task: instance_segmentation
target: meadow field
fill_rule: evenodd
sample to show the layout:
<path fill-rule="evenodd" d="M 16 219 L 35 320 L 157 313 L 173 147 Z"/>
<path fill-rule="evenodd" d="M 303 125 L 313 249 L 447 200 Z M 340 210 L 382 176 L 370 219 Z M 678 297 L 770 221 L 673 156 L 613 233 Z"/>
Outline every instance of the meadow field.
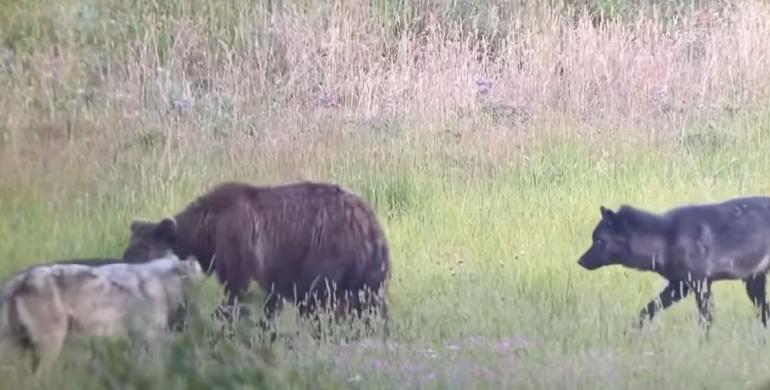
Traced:
<path fill-rule="evenodd" d="M 287 304 L 278 324 L 282 336 L 273 345 L 260 342 L 253 324 L 243 323 L 227 338 L 209 315 L 222 296 L 214 280 L 208 280 L 189 331 L 147 344 L 122 340 L 74 341 L 50 376 L 35 381 L 21 365 L 1 367 L 0 388 L 7 389 L 357 389 L 426 388 L 609 389 L 758 389 L 770 383 L 768 329 L 762 327 L 740 281 L 715 283 L 715 321 L 708 337 L 698 325 L 694 298 L 686 298 L 639 331 L 631 327 L 642 307 L 666 285 L 661 277 L 617 267 L 588 272 L 575 263 L 589 246 L 601 205 L 614 208 L 626 203 L 658 212 L 684 204 L 770 193 L 770 4 L 761 1 L 485 0 L 474 2 L 433 0 L 299 1 L 125 0 L 0 1 L 0 277 L 4 278 L 28 264 L 67 258 L 122 255 L 133 219 L 156 219 L 175 213 L 204 191 L 223 180 L 241 180 L 264 185 L 303 180 L 334 181 L 371 201 L 384 224 L 391 247 L 393 272 L 389 290 L 392 336 L 348 342 L 337 336 L 313 343 Z"/>

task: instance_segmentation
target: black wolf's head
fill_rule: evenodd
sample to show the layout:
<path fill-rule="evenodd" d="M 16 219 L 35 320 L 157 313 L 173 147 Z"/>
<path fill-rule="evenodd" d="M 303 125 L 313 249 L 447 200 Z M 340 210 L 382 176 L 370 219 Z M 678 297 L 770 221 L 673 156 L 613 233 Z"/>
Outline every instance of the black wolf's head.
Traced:
<path fill-rule="evenodd" d="M 618 264 L 624 258 L 631 254 L 629 243 L 629 237 L 621 216 L 611 210 L 601 206 L 601 220 L 599 221 L 592 234 L 592 245 L 579 259 L 578 264 L 589 270 L 593 270 L 607 265 Z"/>

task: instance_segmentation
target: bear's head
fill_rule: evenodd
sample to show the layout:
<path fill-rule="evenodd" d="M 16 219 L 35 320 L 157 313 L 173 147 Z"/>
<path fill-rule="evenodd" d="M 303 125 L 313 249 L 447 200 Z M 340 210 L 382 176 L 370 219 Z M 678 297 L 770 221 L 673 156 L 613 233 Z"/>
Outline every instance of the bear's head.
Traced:
<path fill-rule="evenodd" d="M 165 218 L 159 222 L 133 221 L 130 226 L 131 234 L 128 245 L 124 251 L 123 256 L 123 260 L 127 262 L 144 262 L 164 257 L 170 254 L 173 254 L 180 258 L 186 258 L 190 253 L 182 253 L 178 244 L 177 237 L 177 226 L 175 221 L 169 218 Z"/>

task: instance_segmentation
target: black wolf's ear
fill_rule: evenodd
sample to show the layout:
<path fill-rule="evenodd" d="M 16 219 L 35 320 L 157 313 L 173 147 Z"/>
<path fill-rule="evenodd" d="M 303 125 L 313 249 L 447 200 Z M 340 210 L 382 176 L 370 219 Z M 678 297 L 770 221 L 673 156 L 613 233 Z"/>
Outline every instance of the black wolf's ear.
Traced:
<path fill-rule="evenodd" d="M 155 237 L 170 242 L 174 241 L 176 237 L 176 223 L 173 219 L 165 218 L 156 225 L 154 229 L 154 233 Z"/>
<path fill-rule="evenodd" d="M 603 219 L 607 219 L 608 221 L 612 221 L 615 216 L 615 214 L 612 210 L 607 208 L 602 205 L 601 207 L 600 205 L 600 211 Z"/>

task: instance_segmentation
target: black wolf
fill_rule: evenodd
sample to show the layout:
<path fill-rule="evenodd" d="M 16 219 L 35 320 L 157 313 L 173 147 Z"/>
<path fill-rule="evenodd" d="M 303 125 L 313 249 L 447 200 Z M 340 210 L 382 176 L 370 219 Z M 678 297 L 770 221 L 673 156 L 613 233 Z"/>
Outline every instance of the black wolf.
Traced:
<path fill-rule="evenodd" d="M 657 310 L 663 310 L 690 294 L 694 293 L 700 316 L 700 323 L 708 327 L 712 321 L 713 302 L 711 289 L 712 281 L 743 279 L 748 296 L 759 311 L 762 323 L 766 327 L 770 309 L 766 300 L 766 273 L 770 265 L 770 197 L 754 196 L 733 199 L 718 203 L 682 206 L 661 214 L 656 214 L 623 204 L 617 212 L 600 206 L 601 219 L 593 231 L 591 247 L 581 256 L 578 262 L 584 269 L 592 270 L 609 265 L 619 264 L 633 269 L 655 272 L 666 278 L 669 282 L 657 298 L 650 301 L 640 313 L 638 327 L 642 326 L 646 317 L 651 321 Z"/>

